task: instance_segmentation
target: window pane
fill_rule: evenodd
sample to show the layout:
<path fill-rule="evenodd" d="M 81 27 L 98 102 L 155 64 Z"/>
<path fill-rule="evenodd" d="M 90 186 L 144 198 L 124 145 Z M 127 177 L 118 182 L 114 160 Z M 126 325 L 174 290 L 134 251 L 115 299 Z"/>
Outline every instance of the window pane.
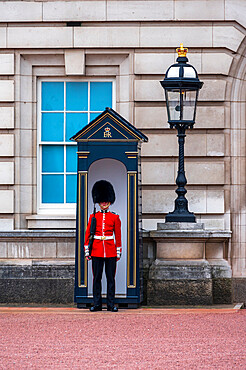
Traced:
<path fill-rule="evenodd" d="M 86 82 L 69 82 L 67 83 L 66 84 L 66 110 L 71 111 L 69 110 L 78 111 L 88 111 L 88 83 Z"/>
<path fill-rule="evenodd" d="M 97 117 L 100 113 L 90 113 L 90 121 L 91 121 Z"/>
<path fill-rule="evenodd" d="M 67 175 L 66 178 L 66 202 L 69 203 L 76 203 L 77 183 L 77 175 Z"/>
<path fill-rule="evenodd" d="M 42 175 L 42 202 L 45 203 L 64 203 L 64 176 L 62 175 Z"/>
<path fill-rule="evenodd" d="M 75 146 L 67 146 L 66 149 L 66 172 L 77 172 L 77 145 Z"/>
<path fill-rule="evenodd" d="M 42 172 L 63 172 L 64 170 L 64 147 L 62 146 L 54 145 L 50 146 L 46 145 L 42 145 Z"/>
<path fill-rule="evenodd" d="M 64 111 L 64 83 L 62 82 L 42 82 L 42 110 L 49 111 L 60 110 Z"/>
<path fill-rule="evenodd" d="M 42 116 L 41 137 L 41 141 L 63 141 L 64 139 L 64 132 L 63 134 L 64 128 L 64 114 L 62 113 L 43 113 Z"/>
<path fill-rule="evenodd" d="M 66 116 L 66 141 L 69 141 L 69 139 L 84 127 L 88 124 L 88 114 L 86 113 L 67 113 Z"/>
<path fill-rule="evenodd" d="M 112 83 L 110 82 L 91 82 L 90 85 L 90 110 L 95 111 L 104 111 L 106 107 L 111 107 L 112 103 Z"/>

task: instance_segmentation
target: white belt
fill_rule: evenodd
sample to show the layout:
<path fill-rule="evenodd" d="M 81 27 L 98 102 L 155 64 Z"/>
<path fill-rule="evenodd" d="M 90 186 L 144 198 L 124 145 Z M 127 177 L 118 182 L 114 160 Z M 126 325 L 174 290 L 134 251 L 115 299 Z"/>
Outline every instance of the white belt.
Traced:
<path fill-rule="evenodd" d="M 114 239 L 114 238 L 113 234 L 112 236 L 96 236 L 95 234 L 94 239 L 103 240 L 110 240 Z"/>

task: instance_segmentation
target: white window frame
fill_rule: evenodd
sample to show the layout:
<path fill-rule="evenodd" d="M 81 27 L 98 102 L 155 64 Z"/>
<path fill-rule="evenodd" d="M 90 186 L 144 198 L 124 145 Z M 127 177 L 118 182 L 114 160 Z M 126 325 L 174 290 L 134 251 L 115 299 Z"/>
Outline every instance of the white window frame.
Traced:
<path fill-rule="evenodd" d="M 113 78 L 102 78 L 98 77 L 92 78 L 72 78 L 51 77 L 47 78 L 42 78 L 38 79 L 37 84 L 37 214 L 58 215 L 76 215 L 76 203 L 58 204 L 60 203 L 42 203 L 41 195 L 42 195 L 41 189 L 41 185 L 42 181 L 41 174 L 42 163 L 41 162 L 42 158 L 41 153 L 41 146 L 46 144 L 46 143 L 41 141 L 41 86 L 42 82 L 107 82 L 112 82 L 112 108 L 115 109 L 116 107 L 116 80 Z M 58 142 L 47 142 L 47 144 L 50 145 L 58 145 Z M 70 145 L 77 145 L 77 143 L 70 142 Z M 66 145 L 66 143 L 61 143 L 62 146 Z M 64 166 L 66 158 L 64 155 Z M 90 108 L 90 100 L 88 104 Z M 66 112 L 65 108 L 62 112 Z M 90 94 L 89 95 L 88 99 L 90 99 Z M 99 115 L 101 112 L 98 111 Z"/>

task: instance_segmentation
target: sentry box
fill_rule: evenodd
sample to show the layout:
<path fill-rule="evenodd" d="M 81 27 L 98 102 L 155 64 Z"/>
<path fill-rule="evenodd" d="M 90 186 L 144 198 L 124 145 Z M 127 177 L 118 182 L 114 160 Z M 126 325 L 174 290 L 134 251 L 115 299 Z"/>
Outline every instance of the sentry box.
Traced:
<path fill-rule="evenodd" d="M 142 287 L 143 281 L 141 272 L 142 262 L 141 219 L 141 176 L 140 147 L 142 142 L 147 142 L 148 138 L 115 111 L 107 107 L 104 112 L 99 115 L 70 139 L 78 143 L 78 147 L 77 206 L 76 233 L 75 298 L 78 308 L 88 307 L 93 303 L 92 284 L 92 274 L 91 261 L 87 261 L 84 256 L 84 237 L 88 219 L 93 210 L 93 203 L 91 193 L 92 187 L 95 182 L 102 179 L 108 181 L 113 185 L 116 196 L 116 201 L 109 209 L 120 215 L 122 226 L 122 259 L 117 263 L 116 280 L 116 288 L 115 303 L 122 307 L 136 307 L 141 303 L 143 291 Z M 106 303 L 106 279 L 103 275 L 102 285 L 103 303 Z"/>

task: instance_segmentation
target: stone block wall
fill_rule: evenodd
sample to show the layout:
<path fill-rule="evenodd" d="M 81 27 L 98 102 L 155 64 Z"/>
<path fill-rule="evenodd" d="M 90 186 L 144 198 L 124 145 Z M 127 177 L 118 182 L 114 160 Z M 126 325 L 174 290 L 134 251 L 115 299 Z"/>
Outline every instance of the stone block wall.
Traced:
<path fill-rule="evenodd" d="M 143 226 L 145 230 L 155 230 L 158 222 L 163 222 L 166 213 L 173 210 L 178 149 L 176 132 L 168 127 L 163 91 L 159 83 L 164 77 L 165 70 L 176 60 L 175 49 L 182 41 L 189 49 L 188 56 L 190 63 L 194 65 L 204 85 L 200 93 L 195 128 L 187 131 L 185 150 L 185 162 L 189 205 L 190 211 L 196 212 L 197 220 L 204 223 L 207 229 L 232 230 L 232 238 L 228 251 L 228 258 L 235 278 L 246 279 L 246 233 L 245 166 L 246 162 L 245 139 L 245 79 L 246 73 L 245 0 L 221 0 L 209 1 L 201 0 L 184 1 L 178 0 L 114 1 L 109 0 L 91 1 L 0 1 L 0 231 L 33 230 L 33 239 L 29 243 L 30 253 L 37 247 L 39 230 L 63 230 L 67 232 L 75 229 L 75 211 L 68 214 L 61 212 L 41 212 L 38 206 L 38 183 L 37 142 L 39 105 L 38 84 L 42 78 L 81 81 L 90 78 L 114 78 L 116 85 L 115 99 L 116 110 L 149 137 L 149 142 L 142 147 Z M 17 254 L 11 254 L 11 248 L 8 244 L 7 253 L 4 247 L 0 248 L 0 258 L 19 258 L 18 253 L 26 253 L 22 247 Z M 46 249 L 40 244 L 41 255 L 46 259 Z M 50 258 L 59 259 L 60 255 L 52 252 Z"/>

